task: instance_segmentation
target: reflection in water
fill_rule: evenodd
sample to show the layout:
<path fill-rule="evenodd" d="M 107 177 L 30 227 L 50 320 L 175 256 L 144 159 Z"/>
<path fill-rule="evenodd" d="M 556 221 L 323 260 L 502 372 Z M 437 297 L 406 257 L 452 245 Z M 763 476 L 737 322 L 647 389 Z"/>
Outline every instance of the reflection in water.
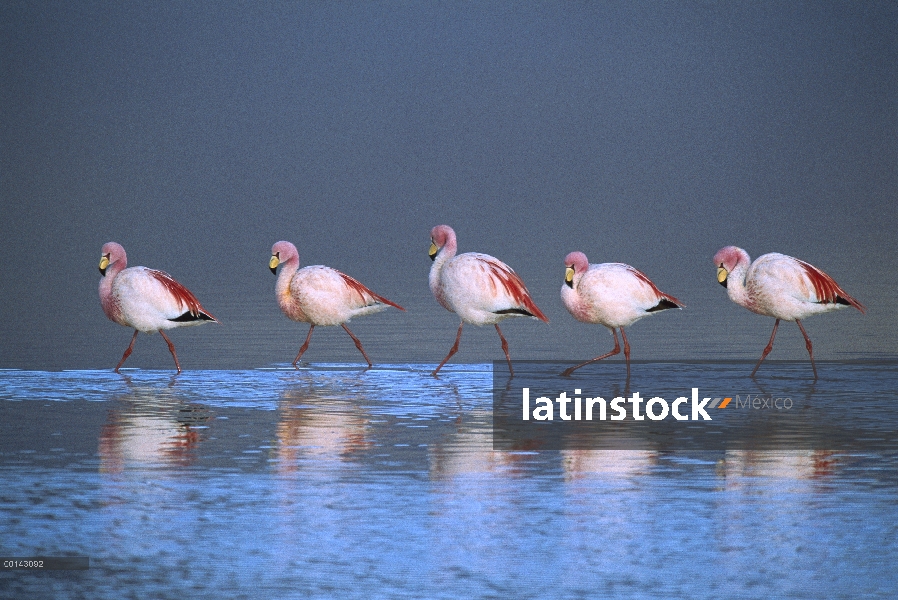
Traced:
<path fill-rule="evenodd" d="M 437 480 L 448 480 L 458 475 L 473 474 L 485 474 L 514 475 L 516 466 L 526 461 L 526 454 L 493 450 L 492 421 L 492 412 L 478 408 L 472 409 L 465 409 L 462 395 L 457 384 L 450 381 L 442 382 L 442 397 L 446 399 L 444 407 L 452 416 L 450 430 L 436 442 L 428 445 L 429 470 L 431 478 Z M 514 390 L 511 377 L 507 377 L 502 396 L 509 394 Z"/>
<path fill-rule="evenodd" d="M 347 530 L 352 528 L 355 490 L 353 475 L 361 470 L 359 463 L 376 446 L 369 436 L 370 416 L 366 408 L 371 402 L 363 384 L 365 375 L 340 373 L 330 377 L 313 374 L 289 375 L 283 378 L 276 409 L 275 444 L 272 454 L 273 469 L 276 475 L 272 484 L 272 502 L 274 510 L 269 515 L 267 526 L 276 532 L 270 542 L 272 554 L 278 558 L 268 565 L 268 576 L 291 578 L 297 568 L 296 557 L 313 552 L 315 562 L 329 571 L 346 560 L 347 544 L 359 544 Z M 307 576 L 315 580 L 315 567 L 307 561 L 300 567 Z"/>
<path fill-rule="evenodd" d="M 206 423 L 209 418 L 209 409 L 203 405 L 186 402 L 179 398 L 174 380 L 164 386 L 149 384 L 137 385 L 129 378 L 125 378 L 129 392 L 114 397 L 116 408 L 109 409 L 106 422 L 100 433 L 99 441 L 100 471 L 108 473 L 119 473 L 135 463 L 147 466 L 188 466 L 195 460 L 197 447 L 201 440 L 201 431 L 206 429 Z"/>
<path fill-rule="evenodd" d="M 94 536 L 110 555 L 129 556 L 161 556 L 173 544 L 158 532 L 171 531 L 165 507 L 170 506 L 186 509 L 184 492 L 179 489 L 179 472 L 197 462 L 210 414 L 208 406 L 187 399 L 174 378 L 167 382 L 152 380 L 136 383 L 129 377 L 123 377 L 126 391 L 112 395 L 99 436 L 98 446 L 100 481 L 99 492 L 103 509 L 95 517 L 99 527 Z M 185 523 L 184 530 L 188 532 L 190 525 Z M 147 512 L 149 506 L 157 513 Z"/>
<path fill-rule="evenodd" d="M 766 478 L 796 480 L 818 480 L 833 475 L 838 466 L 839 454 L 828 450 L 814 449 L 788 449 L 788 440 L 784 440 L 783 449 L 773 450 L 726 450 L 724 459 L 718 462 L 717 469 L 718 476 L 725 477 L 728 488 L 744 484 L 742 478 Z M 813 403 L 817 392 L 818 380 L 814 379 L 807 382 L 800 381 L 795 387 L 790 387 L 789 396 L 794 396 L 799 410 Z M 780 388 L 761 378 L 753 378 L 752 383 L 756 387 L 755 398 L 759 395 L 763 398 L 777 398 L 785 395 Z"/>
<path fill-rule="evenodd" d="M 580 450 L 561 450 L 563 470 L 567 481 L 596 476 L 601 476 L 613 478 L 622 478 L 648 475 L 652 467 L 658 463 L 658 455 L 656 451 L 640 450 L 617 450 L 584 449 Z"/>
<path fill-rule="evenodd" d="M 826 450 L 778 450 L 774 451 L 764 450 L 749 451 L 745 450 L 730 450 L 725 452 L 725 458 L 718 465 L 718 475 L 727 478 L 727 486 L 739 485 L 741 478 L 769 478 L 803 480 L 819 480 L 834 475 L 839 465 L 840 457 L 837 453 Z"/>
<path fill-rule="evenodd" d="M 314 460 L 316 469 L 327 468 L 328 464 L 347 461 L 371 447 L 373 443 L 367 439 L 368 417 L 360 402 L 347 398 L 339 388 L 317 385 L 312 381 L 306 381 L 302 385 L 284 390 L 278 402 L 276 434 L 277 438 L 277 469 L 279 474 L 289 474 L 300 468 L 300 459 Z"/>
<path fill-rule="evenodd" d="M 174 381 L 152 372 L 136 372 L 131 380 L 104 373 L 14 373 L 0 378 L 0 471 L 6 474 L 0 487 L 0 537 L 21 555 L 78 553 L 91 556 L 91 570 L 65 582 L 77 597 L 120 597 L 125 585 L 140 597 L 186 596 L 200 589 L 214 590 L 213 595 L 260 597 L 754 597 L 896 595 L 894 523 L 898 520 L 896 456 L 807 450 L 678 452 L 673 450 L 492 450 L 491 375 L 486 366 L 451 365 L 434 381 L 430 367 L 405 366 L 359 372 L 353 368 L 185 373 Z M 894 374 L 844 367 L 838 390 L 820 389 L 813 403 L 829 402 L 840 419 L 864 414 L 856 394 L 894 397 Z M 13 597 L 40 597 L 48 580 L 1 579 L 0 586 L 14 581 Z M 709 389 L 732 390 L 729 378 L 709 381 Z M 651 381 L 634 383 L 636 389 L 658 389 Z M 792 381 L 790 369 L 783 367 L 781 381 Z M 796 410 L 810 401 L 796 395 Z M 758 392 L 778 396 L 783 389 Z"/>
<path fill-rule="evenodd" d="M 473 410 L 462 416 L 460 412 L 453 423 L 454 431 L 428 447 L 428 454 L 431 478 L 438 480 L 448 480 L 457 475 L 483 473 L 502 474 L 520 458 L 519 454 L 492 450 L 491 413 L 483 410 Z"/>
<path fill-rule="evenodd" d="M 495 451 L 492 446 L 491 411 L 480 408 L 461 408 L 461 403 L 453 400 L 443 405 L 454 413 L 450 427 L 428 444 L 427 453 L 431 491 L 427 500 L 428 513 L 423 541 L 430 558 L 429 576 L 434 589 L 439 590 L 462 581 L 500 591 L 498 595 L 513 597 L 521 594 L 500 592 L 515 589 L 532 576 L 526 561 L 521 559 L 525 552 L 539 554 L 549 528 L 538 512 L 528 510 L 528 506 L 539 494 L 533 494 L 533 485 L 541 475 L 540 456 L 536 453 Z M 456 596 L 463 597 L 471 595 L 462 587 Z"/>

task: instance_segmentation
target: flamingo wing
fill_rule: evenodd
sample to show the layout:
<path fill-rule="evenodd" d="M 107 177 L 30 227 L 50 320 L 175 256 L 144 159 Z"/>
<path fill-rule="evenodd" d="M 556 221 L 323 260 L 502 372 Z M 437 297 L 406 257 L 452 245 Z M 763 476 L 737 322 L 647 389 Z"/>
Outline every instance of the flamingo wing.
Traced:
<path fill-rule="evenodd" d="M 503 288 L 504 292 L 517 306 L 507 309 L 496 311 L 500 314 L 518 312 L 522 309 L 529 315 L 548 323 L 548 319 L 536 305 L 532 299 L 522 279 L 506 264 L 492 257 L 485 255 L 480 255 L 476 258 L 482 263 L 490 277 L 490 281 L 494 286 L 498 283 Z"/>
<path fill-rule="evenodd" d="M 647 275 L 634 267 L 621 263 L 630 273 L 636 277 L 643 283 L 649 286 L 658 297 L 660 303 L 646 312 L 651 312 L 668 308 L 681 308 L 685 306 L 681 301 L 670 295 L 661 291 L 650 279 Z"/>
<path fill-rule="evenodd" d="M 798 259 L 793 259 L 803 270 L 806 277 L 810 282 L 813 287 L 817 302 L 821 304 L 842 304 L 852 306 L 856 308 L 865 314 L 865 307 L 859 302 L 850 296 L 826 273 L 810 264 Z"/>
<path fill-rule="evenodd" d="M 171 321 L 180 322 L 202 320 L 206 320 L 217 321 L 217 319 L 204 309 L 194 294 L 167 273 L 163 271 L 152 269 L 147 269 L 147 272 L 157 281 L 163 285 L 165 289 L 177 303 L 181 307 L 185 309 L 184 313 L 174 318 L 170 318 Z"/>
<path fill-rule="evenodd" d="M 375 293 L 357 280 L 350 276 L 338 271 L 338 272 L 344 283 L 361 297 L 364 306 L 369 305 L 376 301 L 377 302 L 392 306 L 400 310 L 405 311 L 403 307 Z"/>

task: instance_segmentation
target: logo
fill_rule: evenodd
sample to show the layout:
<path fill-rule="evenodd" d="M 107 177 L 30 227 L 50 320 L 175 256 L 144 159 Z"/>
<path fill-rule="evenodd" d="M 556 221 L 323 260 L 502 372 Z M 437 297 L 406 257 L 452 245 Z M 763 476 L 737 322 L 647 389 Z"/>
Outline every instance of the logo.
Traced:
<path fill-rule="evenodd" d="M 641 421 L 647 418 L 656 421 L 664 420 L 670 416 L 679 421 L 692 420 L 713 420 L 706 411 L 706 407 L 713 399 L 707 396 L 700 401 L 698 388 L 692 388 L 691 399 L 691 413 L 681 414 L 680 409 L 682 405 L 690 403 L 690 398 L 683 396 L 677 398 L 670 404 L 662 397 L 653 397 L 647 401 L 636 392 L 628 398 L 616 397 L 609 402 L 600 397 L 581 398 L 582 389 L 574 389 L 574 397 L 568 397 L 564 390 L 554 401 L 558 406 L 559 420 L 591 421 L 595 419 L 618 421 L 628 419 L 628 402 L 631 406 L 630 416 L 632 420 Z M 522 417 L 524 421 L 532 419 L 540 421 L 553 421 L 555 412 L 552 399 L 544 396 L 536 398 L 531 413 L 530 388 L 524 387 L 522 391 Z M 720 405 L 720 398 L 715 398 L 709 409 Z M 720 408 L 727 406 L 732 398 L 725 398 Z M 573 416 L 568 411 L 568 406 L 573 403 Z M 643 413 L 641 404 L 646 402 Z"/>
<path fill-rule="evenodd" d="M 729 406 L 742 409 L 766 409 L 789 410 L 794 406 L 790 397 L 768 397 L 746 394 L 744 402 L 740 395 L 714 398 L 706 397 L 699 401 L 699 388 L 692 388 L 691 398 L 683 396 L 676 398 L 670 405 L 664 398 L 656 397 L 646 400 L 636 391 L 629 398 L 617 397 L 608 402 L 602 397 L 582 398 L 582 389 L 574 389 L 574 397 L 568 397 L 566 392 L 562 391 L 554 401 L 558 405 L 557 410 L 559 419 L 565 421 L 580 421 L 605 420 L 620 421 L 628 418 L 628 407 L 630 411 L 630 419 L 638 421 L 648 419 L 658 421 L 671 417 L 679 421 L 714 420 L 705 409 L 724 409 Z M 553 421 L 555 416 L 555 407 L 552 400 L 545 396 L 535 398 L 531 407 L 530 388 L 526 387 L 522 389 L 522 420 Z M 690 403 L 691 413 L 681 414 L 681 405 Z M 572 403 L 573 415 L 569 412 Z M 642 402 L 646 402 L 643 411 Z"/>

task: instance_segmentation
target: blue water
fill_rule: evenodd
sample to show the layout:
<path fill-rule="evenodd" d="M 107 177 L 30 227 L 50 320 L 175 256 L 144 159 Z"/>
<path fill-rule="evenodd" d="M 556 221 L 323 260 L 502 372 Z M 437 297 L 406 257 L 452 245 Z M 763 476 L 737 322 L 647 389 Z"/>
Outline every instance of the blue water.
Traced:
<path fill-rule="evenodd" d="M 0 596 L 7 598 L 181 598 L 188 597 L 307 598 L 613 597 L 633 598 L 898 597 L 898 456 L 806 450 L 660 453 L 649 450 L 572 450 L 509 452 L 492 450 L 492 365 L 448 365 L 439 380 L 428 376 L 434 365 L 390 365 L 365 371 L 353 365 L 325 365 L 303 370 L 189 371 L 177 377 L 166 371 L 0 372 L 0 555 L 90 556 L 88 572 L 0 572 Z M 833 363 L 817 365 L 823 379 L 866 394 L 898 381 L 894 366 L 865 369 Z M 766 375 L 778 386 L 804 385 L 807 369 L 770 363 Z M 705 385 L 730 389 L 750 381 L 722 373 Z M 599 376 L 618 378 L 622 364 L 597 367 Z"/>

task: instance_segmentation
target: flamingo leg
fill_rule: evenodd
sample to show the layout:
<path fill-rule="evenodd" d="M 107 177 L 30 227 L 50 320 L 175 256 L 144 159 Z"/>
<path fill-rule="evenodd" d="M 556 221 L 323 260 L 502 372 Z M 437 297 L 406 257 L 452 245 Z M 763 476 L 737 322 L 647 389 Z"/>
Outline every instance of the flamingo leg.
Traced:
<path fill-rule="evenodd" d="M 580 364 L 565 370 L 562 374 L 562 376 L 570 376 L 573 372 L 581 367 L 614 355 L 618 354 L 621 350 L 616 330 L 612 328 L 612 332 L 614 337 L 615 345 L 613 350 L 605 354 L 586 361 Z"/>
<path fill-rule="evenodd" d="M 810 358 L 814 375 L 815 380 L 818 378 L 813 356 L 812 345 L 811 341 L 804 328 L 800 321 L 801 320 L 796 319 L 796 322 L 799 327 L 804 338 L 806 342 L 806 347 L 808 351 Z"/>
<path fill-rule="evenodd" d="M 309 345 L 313 330 L 315 325 L 311 324 L 307 337 L 304 343 L 301 347 L 293 363 L 294 368 L 298 370 L 297 364 L 304 353 L 307 349 Z"/>
<path fill-rule="evenodd" d="M 514 373 L 509 353 L 507 340 L 504 337 L 498 325 L 499 324 L 494 324 L 501 341 L 501 345 L 506 357 L 510 372 L 510 376 L 513 377 Z"/>
<path fill-rule="evenodd" d="M 621 335 L 623 339 L 625 359 L 627 371 L 627 375 L 628 381 L 630 376 L 630 347 L 624 331 L 624 327 L 620 327 Z"/>
<path fill-rule="evenodd" d="M 456 339 L 454 344 L 447 355 L 439 365 L 432 373 L 432 376 L 436 376 L 438 372 L 445 364 L 458 350 L 463 326 L 463 322 L 461 322 L 458 331 Z"/>
<path fill-rule="evenodd" d="M 781 319 L 776 319 L 774 327 L 768 344 L 763 351 L 761 356 L 750 376 L 753 377 L 757 371 L 763 361 L 770 352 L 771 352 L 774 340 L 780 320 Z"/>
<path fill-rule="evenodd" d="M 171 353 L 174 359 L 178 375 L 181 373 L 181 369 L 176 353 L 174 345 L 171 341 L 165 334 L 162 330 L 158 331 L 166 342 Z"/>
<path fill-rule="evenodd" d="M 361 352 L 367 363 L 370 369 L 373 365 L 364 350 L 360 341 L 349 329 L 345 324 L 341 324 L 342 328 L 346 331 L 353 340 L 357 348 Z"/>
<path fill-rule="evenodd" d="M 138 330 L 135 330 L 130 343 L 123 355 L 120 361 L 115 368 L 113 372 L 119 373 L 119 369 L 126 360 L 132 353 L 134 344 L 136 340 L 138 334 Z"/>

